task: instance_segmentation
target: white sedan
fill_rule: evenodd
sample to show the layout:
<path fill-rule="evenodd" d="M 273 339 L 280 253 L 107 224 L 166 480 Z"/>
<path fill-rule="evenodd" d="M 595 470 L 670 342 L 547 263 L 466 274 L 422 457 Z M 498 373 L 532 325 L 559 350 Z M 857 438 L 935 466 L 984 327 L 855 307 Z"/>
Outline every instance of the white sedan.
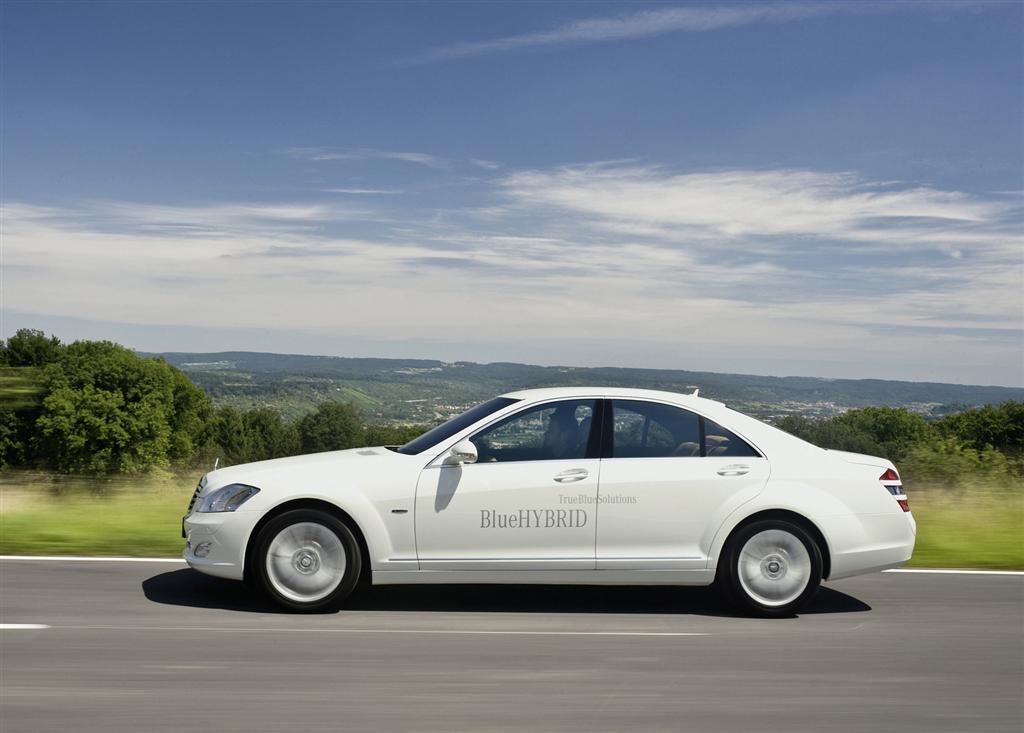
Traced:
<path fill-rule="evenodd" d="M 517 391 L 480 404 L 402 446 L 357 449 L 286 458 L 223 468 L 203 476 L 184 520 L 186 562 L 203 573 L 252 582 L 286 608 L 306 612 L 338 606 L 362 580 L 374 584 L 465 583 L 675 585 L 717 585 L 740 608 L 761 616 L 789 616 L 809 601 L 822 581 L 900 566 L 911 557 L 917 529 L 894 464 L 883 458 L 821 449 L 712 400 L 667 392 L 603 388 L 561 388 Z"/>

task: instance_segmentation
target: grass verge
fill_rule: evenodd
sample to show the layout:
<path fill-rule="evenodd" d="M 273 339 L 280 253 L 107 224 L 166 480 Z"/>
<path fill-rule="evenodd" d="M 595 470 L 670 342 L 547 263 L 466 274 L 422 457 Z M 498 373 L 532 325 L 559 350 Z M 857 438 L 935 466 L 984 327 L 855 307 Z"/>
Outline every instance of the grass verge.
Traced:
<path fill-rule="evenodd" d="M 0 554 L 63 554 L 123 556 L 175 556 L 181 553 L 180 521 L 194 487 L 194 479 L 166 477 L 138 482 L 126 479 L 109 482 L 72 482 L 34 477 L 9 477 L 0 482 Z M 938 491 L 911 493 L 911 505 L 918 523 L 917 545 L 909 567 L 1024 569 L 1024 494 L 1018 489 L 978 490 L 955 494 Z"/>

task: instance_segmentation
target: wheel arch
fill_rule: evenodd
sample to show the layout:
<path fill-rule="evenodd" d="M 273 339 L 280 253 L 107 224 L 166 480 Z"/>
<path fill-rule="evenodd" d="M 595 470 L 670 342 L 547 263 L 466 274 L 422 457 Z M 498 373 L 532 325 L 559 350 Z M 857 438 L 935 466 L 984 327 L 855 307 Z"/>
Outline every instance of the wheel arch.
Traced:
<path fill-rule="evenodd" d="M 267 511 L 254 526 L 247 539 L 244 557 L 243 577 L 247 582 L 251 577 L 251 570 L 256 539 L 263 528 L 268 522 L 286 512 L 298 509 L 309 509 L 322 511 L 335 517 L 344 523 L 352 532 L 359 546 L 363 561 L 360 582 L 369 580 L 372 572 L 368 545 L 362 529 L 352 515 L 337 505 L 325 500 L 313 498 L 299 498 L 284 502 Z"/>
<path fill-rule="evenodd" d="M 758 511 L 744 517 L 735 523 L 731 528 L 719 548 L 718 557 L 720 558 L 736 534 L 745 527 L 754 522 L 772 519 L 783 520 L 796 524 L 808 532 L 818 546 L 822 559 L 822 580 L 828 579 L 831 572 L 831 549 L 825 536 L 816 523 L 804 515 L 790 509 L 772 508 Z M 722 567 L 719 562 L 716 571 L 716 579 Z"/>

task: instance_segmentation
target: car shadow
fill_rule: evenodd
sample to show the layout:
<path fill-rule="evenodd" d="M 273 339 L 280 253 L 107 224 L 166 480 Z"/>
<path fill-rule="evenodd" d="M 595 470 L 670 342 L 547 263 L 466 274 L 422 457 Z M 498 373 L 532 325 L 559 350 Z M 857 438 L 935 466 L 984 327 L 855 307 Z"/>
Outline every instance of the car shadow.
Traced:
<path fill-rule="evenodd" d="M 714 589 L 705 587 L 621 586 L 455 585 L 364 586 L 345 602 L 344 611 L 377 611 L 495 613 L 658 614 L 685 614 L 726 617 L 743 616 L 724 604 Z M 217 579 L 186 568 L 156 575 L 142 582 L 144 596 L 153 603 L 254 613 L 285 613 L 281 609 L 241 582 Z M 823 586 L 810 604 L 800 615 L 868 612 L 872 607 L 848 594 Z"/>

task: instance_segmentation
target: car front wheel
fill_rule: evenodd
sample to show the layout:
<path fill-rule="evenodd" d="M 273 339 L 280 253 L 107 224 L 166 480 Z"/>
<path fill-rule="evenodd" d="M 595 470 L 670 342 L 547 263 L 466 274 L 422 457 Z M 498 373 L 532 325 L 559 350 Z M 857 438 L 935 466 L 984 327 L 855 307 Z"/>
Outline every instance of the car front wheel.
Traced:
<path fill-rule="evenodd" d="M 309 612 L 334 608 L 352 592 L 360 576 L 361 562 L 359 546 L 351 530 L 342 521 L 331 515 L 317 510 L 299 509 L 286 512 L 268 522 L 258 535 L 253 567 L 258 584 L 274 601 L 291 610 Z"/>
<path fill-rule="evenodd" d="M 822 573 L 822 561 L 821 552 L 813 538 L 799 525 L 782 520 L 761 520 L 741 528 L 730 541 L 723 558 L 724 564 L 719 580 L 727 596 L 740 608 L 754 615 L 766 617 L 783 617 L 792 615 L 805 606 L 819 589 Z"/>

